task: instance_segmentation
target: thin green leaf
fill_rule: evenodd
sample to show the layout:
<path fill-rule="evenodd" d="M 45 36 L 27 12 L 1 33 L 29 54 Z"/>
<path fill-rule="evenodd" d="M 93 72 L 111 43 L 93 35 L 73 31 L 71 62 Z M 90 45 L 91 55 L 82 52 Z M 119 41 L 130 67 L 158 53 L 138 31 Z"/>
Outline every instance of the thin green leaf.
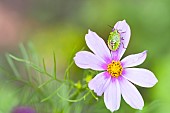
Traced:
<path fill-rule="evenodd" d="M 19 46 L 21 52 L 23 57 L 23 59 L 29 60 L 29 58 L 26 50 L 23 44 L 21 43 Z"/>
<path fill-rule="evenodd" d="M 38 88 L 40 88 L 46 85 L 55 79 L 50 79 L 48 80 L 42 84 L 41 85 L 40 84 Z"/>
<path fill-rule="evenodd" d="M 47 72 L 46 67 L 45 61 L 43 57 L 43 67 L 45 72 Z"/>
<path fill-rule="evenodd" d="M 69 73 L 70 69 L 74 63 L 73 57 L 75 52 L 74 52 L 76 48 L 74 48 L 72 53 L 73 53 L 71 56 L 70 61 L 68 62 L 70 62 L 67 68 L 66 69 L 64 76 L 65 81 L 67 79 L 69 79 Z M 84 50 L 85 47 L 83 47 L 80 51 Z"/>
<path fill-rule="evenodd" d="M 23 57 L 23 59 L 28 60 L 29 60 L 29 57 L 25 47 L 24 46 L 22 42 L 19 46 L 21 53 Z M 29 68 L 28 64 L 27 66 L 26 64 L 26 69 L 28 76 L 29 80 L 32 81 L 31 74 Z"/>
<path fill-rule="evenodd" d="M 54 74 L 53 72 L 54 75 L 54 79 L 56 79 L 56 57 L 54 52 L 53 52 L 54 64 Z"/>
<path fill-rule="evenodd" d="M 34 46 L 31 41 L 30 43 L 29 41 L 28 46 L 28 47 L 31 52 L 31 57 L 34 63 L 35 62 L 37 64 L 39 64 L 39 58 Z"/>
<path fill-rule="evenodd" d="M 52 75 L 49 74 L 46 69 L 46 66 L 44 58 L 43 59 L 43 63 L 44 73 L 46 74 L 55 80 L 58 80 L 56 81 L 60 82 L 62 81 L 56 78 L 53 78 Z"/>
<path fill-rule="evenodd" d="M 16 67 L 11 58 L 7 55 L 6 56 L 7 60 L 15 75 L 18 79 L 21 77 L 17 69 L 16 68 Z"/>
<path fill-rule="evenodd" d="M 23 62 L 29 65 L 36 70 L 41 73 L 43 73 L 50 77 L 52 77 L 52 75 L 51 75 L 40 68 L 36 65 L 31 62 L 30 61 L 19 58 L 16 57 L 10 54 L 9 55 L 10 57 L 17 61 L 22 62 Z M 58 79 L 58 81 L 59 81 L 59 80 Z"/>
<path fill-rule="evenodd" d="M 98 101 L 98 97 L 96 97 L 92 90 L 89 89 L 89 90 L 91 94 L 94 98 L 94 100 L 95 98 L 97 102 Z"/>
<path fill-rule="evenodd" d="M 61 88 L 64 84 L 63 84 L 58 88 L 51 94 L 47 97 L 41 100 L 41 102 L 47 101 L 48 100 L 54 96 Z"/>
<path fill-rule="evenodd" d="M 23 62 L 29 65 L 35 69 L 36 70 L 40 72 L 43 72 L 43 70 L 38 67 L 38 66 L 27 60 L 16 57 L 10 54 L 9 53 L 9 57 L 10 57 L 15 60 L 21 62 Z"/>
<path fill-rule="evenodd" d="M 84 101 L 89 94 L 90 92 L 89 90 L 85 95 L 78 99 L 72 100 L 66 98 L 61 96 L 58 92 L 57 94 L 59 98 L 60 96 L 60 98 L 69 102 L 78 102 L 84 99 Z"/>
<path fill-rule="evenodd" d="M 64 76 L 65 81 L 67 78 L 70 78 L 68 77 L 70 69 L 72 66 L 74 62 L 73 59 L 72 61 L 68 66 L 66 69 Z"/>

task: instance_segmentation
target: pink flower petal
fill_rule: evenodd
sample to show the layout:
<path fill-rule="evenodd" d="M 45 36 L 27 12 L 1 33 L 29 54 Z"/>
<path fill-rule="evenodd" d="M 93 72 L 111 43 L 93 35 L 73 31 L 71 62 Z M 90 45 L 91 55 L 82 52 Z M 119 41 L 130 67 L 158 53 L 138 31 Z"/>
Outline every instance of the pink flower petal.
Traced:
<path fill-rule="evenodd" d="M 135 84 L 143 87 L 153 87 L 158 81 L 154 74 L 150 71 L 146 69 L 136 68 L 128 68 L 124 70 L 125 72 L 124 76 L 123 74 L 122 76 Z"/>
<path fill-rule="evenodd" d="M 144 105 L 144 103 L 143 99 L 141 95 L 134 85 L 127 80 L 122 77 L 119 77 L 119 80 L 121 92 L 123 97 L 127 104 L 128 104 L 133 108 L 142 110 L 142 109 Z"/>
<path fill-rule="evenodd" d="M 123 59 L 122 60 L 121 62 L 124 68 L 127 67 L 131 67 L 136 66 L 142 64 L 145 60 L 147 55 L 147 51 L 144 51 L 144 52 L 136 54 L 130 55 L 128 56 Z"/>
<path fill-rule="evenodd" d="M 124 39 L 120 41 L 122 42 L 121 43 L 119 47 L 116 51 L 113 51 L 111 52 L 112 56 L 117 56 L 117 58 L 116 59 L 112 57 L 114 60 L 120 60 L 124 53 L 128 45 L 130 38 L 131 33 L 129 25 L 127 24 L 125 20 L 121 21 L 118 21 L 115 25 L 113 29 L 115 29 L 119 31 L 121 35 L 121 40 L 122 38 Z"/>
<path fill-rule="evenodd" d="M 120 87 L 119 84 L 118 79 L 113 79 L 115 80 L 112 80 L 108 86 L 108 87 L 104 93 L 104 101 L 107 108 L 108 109 L 112 112 L 119 109 L 120 105 L 121 97 Z"/>
<path fill-rule="evenodd" d="M 93 78 L 89 83 L 88 85 L 91 90 L 95 90 L 93 91 L 99 96 L 101 96 L 108 86 L 110 82 L 111 78 L 111 76 L 106 72 L 102 72 L 100 73 Z"/>
<path fill-rule="evenodd" d="M 86 43 L 90 50 L 94 52 L 96 55 L 100 57 L 107 62 L 107 63 L 111 61 L 111 55 L 110 51 L 106 45 L 103 39 L 99 37 L 96 33 L 89 30 L 85 37 Z"/>
<path fill-rule="evenodd" d="M 74 57 L 75 64 L 79 67 L 84 69 L 88 69 L 89 68 L 95 70 L 105 70 L 107 69 L 107 65 L 103 60 L 92 53 L 87 51 L 81 51 L 75 54 L 77 55 Z"/>

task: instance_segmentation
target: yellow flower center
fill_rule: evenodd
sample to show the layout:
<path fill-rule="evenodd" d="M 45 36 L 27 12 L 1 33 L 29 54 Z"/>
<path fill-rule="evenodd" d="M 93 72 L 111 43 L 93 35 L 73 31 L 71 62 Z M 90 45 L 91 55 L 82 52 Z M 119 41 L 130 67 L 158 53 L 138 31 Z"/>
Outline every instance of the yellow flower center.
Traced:
<path fill-rule="evenodd" d="M 107 71 L 112 77 L 116 77 L 116 78 L 120 76 L 122 73 L 123 69 L 121 64 L 120 61 L 115 61 L 113 60 L 110 64 L 109 63 L 107 67 Z"/>

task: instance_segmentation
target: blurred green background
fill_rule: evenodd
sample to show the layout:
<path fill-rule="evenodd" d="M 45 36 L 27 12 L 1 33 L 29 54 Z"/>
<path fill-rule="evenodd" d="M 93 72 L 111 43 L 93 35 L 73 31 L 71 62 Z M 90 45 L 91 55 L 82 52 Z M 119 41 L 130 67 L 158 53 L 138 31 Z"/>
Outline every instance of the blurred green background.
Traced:
<path fill-rule="evenodd" d="M 154 72 L 159 82 L 154 87 L 149 89 L 137 87 L 144 98 L 145 104 L 144 110 L 142 111 L 135 110 L 131 108 L 122 100 L 120 109 L 116 112 L 121 113 L 143 112 L 141 113 L 166 113 L 170 112 L 169 108 L 170 104 L 170 83 L 169 85 L 170 77 L 170 49 L 169 45 L 170 41 L 170 31 L 169 33 L 170 25 L 170 0 L 94 0 L 43 0 L 39 1 L 33 0 L 6 0 L 4 1 L 0 1 L 0 55 L 0 65 L 6 67 L 9 71 L 11 70 L 6 61 L 5 56 L 6 52 L 14 53 L 15 55 L 19 55 L 19 51 L 18 47 L 19 43 L 23 42 L 26 44 L 31 41 L 35 47 L 40 58 L 44 58 L 46 60 L 46 64 L 49 69 L 52 67 L 53 51 L 56 53 L 57 69 L 57 75 L 62 79 L 64 72 L 68 65 L 69 60 L 73 57 L 75 53 L 83 47 L 88 51 L 84 38 L 89 28 L 94 31 L 106 41 L 111 28 L 107 25 L 113 26 L 117 21 L 125 19 L 130 26 L 131 30 L 131 37 L 129 45 L 124 56 L 135 53 L 141 52 L 144 50 L 148 50 L 148 55 L 146 61 L 138 67 L 146 68 Z M 17 83 L 11 83 L 11 78 L 7 77 L 1 70 L 0 79 L 0 113 L 6 113 L 11 111 L 15 107 L 22 103 L 17 91 L 20 85 Z M 85 105 L 81 112 L 98 113 L 96 112 L 109 113 L 109 110 L 106 109 L 103 102 L 103 98 L 100 98 L 100 102 L 93 102 L 93 105 Z M 82 79 L 83 71 L 73 64 L 71 71 L 71 78 L 75 81 Z M 39 105 L 42 103 L 37 103 L 35 104 Z M 86 112 L 85 109 L 90 108 Z M 66 111 L 62 112 L 66 113 Z"/>

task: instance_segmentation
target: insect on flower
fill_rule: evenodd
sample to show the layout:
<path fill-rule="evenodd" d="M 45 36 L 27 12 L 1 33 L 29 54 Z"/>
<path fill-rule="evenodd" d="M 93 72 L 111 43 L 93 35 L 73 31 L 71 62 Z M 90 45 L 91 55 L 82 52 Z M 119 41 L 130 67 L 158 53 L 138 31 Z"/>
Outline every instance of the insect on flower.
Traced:
<path fill-rule="evenodd" d="M 158 81 L 154 74 L 150 71 L 146 69 L 140 68 L 133 68 L 131 67 L 136 66 L 142 64 L 145 60 L 147 55 L 147 51 L 142 52 L 137 54 L 130 55 L 122 59 L 121 59 L 125 51 L 124 47 L 127 47 L 128 44 L 130 39 L 130 28 L 128 24 L 127 24 L 125 20 L 121 21 L 120 21 L 115 24 L 114 29 L 120 30 L 124 32 L 126 32 L 119 35 L 118 36 L 118 31 L 113 30 L 115 31 L 114 32 L 120 39 L 120 35 L 125 40 L 120 40 L 119 47 L 117 45 L 115 51 L 109 50 L 103 39 L 99 37 L 96 33 L 89 30 L 85 37 L 86 43 L 89 48 L 92 52 L 84 51 L 82 51 L 78 52 L 74 58 L 75 64 L 79 67 L 85 69 L 90 69 L 100 71 L 102 71 L 94 77 L 94 78 L 89 81 L 88 85 L 89 89 L 94 90 L 94 91 L 98 96 L 102 96 L 104 93 L 104 102 L 107 108 L 108 109 L 113 112 L 114 111 L 118 110 L 120 106 L 121 96 L 122 96 L 126 103 L 130 105 L 133 108 L 142 110 L 141 109 L 143 108 L 144 104 L 143 98 L 137 89 L 132 83 L 144 87 L 153 87 Z"/>
<path fill-rule="evenodd" d="M 113 29 L 111 33 L 110 31 L 110 34 L 108 38 L 108 46 L 110 50 L 115 51 L 118 49 L 121 43 L 123 44 L 123 49 L 124 47 L 126 49 L 124 46 L 123 42 L 120 40 L 124 40 L 123 36 L 122 38 L 121 35 L 122 33 L 126 33 L 125 32 L 121 32 L 121 30 Z"/>

